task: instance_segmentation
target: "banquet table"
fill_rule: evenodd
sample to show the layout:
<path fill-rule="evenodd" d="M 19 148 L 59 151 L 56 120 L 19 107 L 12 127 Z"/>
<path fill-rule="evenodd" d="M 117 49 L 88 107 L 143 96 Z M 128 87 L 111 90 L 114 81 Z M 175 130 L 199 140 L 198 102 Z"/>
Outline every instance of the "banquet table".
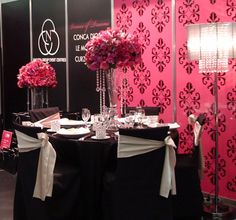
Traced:
<path fill-rule="evenodd" d="M 95 140 L 91 138 L 94 134 L 94 131 L 83 137 L 69 138 L 59 134 L 48 132 L 49 140 L 56 151 L 57 155 L 57 164 L 66 164 L 78 170 L 78 174 L 79 180 L 77 184 L 79 189 L 74 194 L 70 194 L 71 198 L 70 200 L 71 204 L 64 204 L 67 206 L 76 207 L 74 211 L 76 217 L 73 219 L 94 220 L 113 220 L 112 205 L 112 187 L 115 181 L 117 160 L 117 148 L 118 138 L 117 134 L 112 132 L 108 133 L 110 138 L 103 140 Z M 170 134 L 177 145 L 178 143 L 178 133 L 176 129 L 172 129 Z M 57 210 L 58 217 L 63 210 Z M 183 157 L 177 157 L 177 163 Z M 180 178 L 184 178 L 188 179 L 188 176 L 184 175 Z M 192 170 L 192 165 L 188 167 Z M 67 184 L 68 187 L 70 184 Z M 71 178 L 72 182 L 73 178 Z M 177 190 L 178 192 L 178 185 Z"/>
<path fill-rule="evenodd" d="M 78 167 L 80 178 L 80 188 L 77 200 L 79 204 L 78 213 L 79 219 L 88 220 L 112 220 L 112 195 L 111 191 L 115 178 L 117 155 L 117 136 L 112 133 L 110 134 L 111 138 L 104 140 L 92 140 L 91 137 L 95 133 L 92 133 L 84 139 L 70 139 L 62 137 L 58 135 L 49 135 L 51 143 L 56 150 L 59 163 L 68 163 L 74 166 Z M 177 198 L 173 196 L 173 216 L 179 216 L 175 219 L 185 215 L 185 207 L 187 207 L 189 213 L 200 216 L 202 213 L 202 195 L 200 185 L 200 181 L 198 175 L 198 171 L 192 156 L 188 154 L 182 155 L 177 155 L 176 175 L 177 185 L 177 190 L 180 194 Z M 171 135 L 176 144 L 178 144 L 178 133 L 176 129 L 172 129 Z M 194 195 L 194 200 L 192 201 L 188 195 Z M 186 197 L 186 201 L 182 199 Z M 181 202 L 179 199 L 181 196 Z M 181 203 L 181 209 L 179 206 Z"/>
<path fill-rule="evenodd" d="M 52 135 L 49 135 L 50 141 L 57 153 L 57 163 L 64 163 L 72 165 L 78 168 L 80 181 L 77 201 L 79 203 L 77 212 L 78 219 L 91 220 L 109 219 L 109 212 L 111 203 L 110 199 L 110 190 L 111 184 L 114 179 L 114 177 L 116 166 L 117 141 L 117 137 L 111 134 L 111 138 L 104 140 L 96 140 L 90 139 L 93 133 L 83 140 L 77 139 L 69 139 L 56 134 Z"/>

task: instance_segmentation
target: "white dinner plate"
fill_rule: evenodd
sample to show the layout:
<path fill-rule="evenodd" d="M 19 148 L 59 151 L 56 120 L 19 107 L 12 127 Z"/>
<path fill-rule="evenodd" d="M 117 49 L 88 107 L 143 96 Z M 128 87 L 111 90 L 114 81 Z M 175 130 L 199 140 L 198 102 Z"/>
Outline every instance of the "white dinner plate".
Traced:
<path fill-rule="evenodd" d="M 146 125 L 151 128 L 154 128 L 159 127 L 162 125 L 160 123 L 156 122 L 154 123 L 143 123 Z"/>
<path fill-rule="evenodd" d="M 169 123 L 167 124 L 169 127 L 169 129 L 176 129 L 180 127 L 181 126 L 177 123 Z"/>
<path fill-rule="evenodd" d="M 47 129 L 47 132 L 50 133 L 55 133 L 56 131 L 51 129 Z"/>
<path fill-rule="evenodd" d="M 110 138 L 110 136 L 105 136 L 104 138 L 100 139 L 99 139 L 95 136 L 92 136 L 91 139 L 97 140 L 105 140 Z"/>
<path fill-rule="evenodd" d="M 80 138 L 82 136 L 90 133 L 90 130 L 86 128 L 81 127 L 79 128 L 73 128 L 67 129 L 63 128 L 58 131 L 57 134 L 58 134 L 64 137 L 69 138 Z"/>
<path fill-rule="evenodd" d="M 126 123 L 126 118 L 124 117 L 120 118 L 117 118 L 118 122 L 122 123 Z"/>
<path fill-rule="evenodd" d="M 70 120 L 66 118 L 63 118 L 59 120 L 60 125 L 63 126 L 81 126 L 85 125 L 85 122 L 80 120 Z"/>

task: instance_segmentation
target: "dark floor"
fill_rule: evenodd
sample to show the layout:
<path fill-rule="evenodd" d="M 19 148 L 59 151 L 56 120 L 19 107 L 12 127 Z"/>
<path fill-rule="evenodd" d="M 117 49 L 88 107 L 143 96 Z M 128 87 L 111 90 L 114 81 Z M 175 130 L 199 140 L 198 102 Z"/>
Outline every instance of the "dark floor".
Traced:
<path fill-rule="evenodd" d="M 224 202 L 220 199 L 217 206 L 218 211 L 217 212 L 219 214 L 215 215 L 209 214 L 215 212 L 215 205 L 211 205 L 216 203 L 214 203 L 215 199 L 216 198 L 212 197 L 212 201 L 209 200 L 209 198 L 205 198 L 204 212 L 205 210 L 204 220 L 218 219 L 229 220 L 236 220 L 236 207 L 232 205 L 236 203 L 233 200 L 233 202 L 231 201 L 232 204 L 229 204 L 229 199 L 227 205 L 227 200 L 224 200 Z"/>
<path fill-rule="evenodd" d="M 12 220 L 13 218 L 13 204 L 14 192 L 16 176 L 8 173 L 4 171 L 0 170 L 0 220 Z"/>
<path fill-rule="evenodd" d="M 230 213 L 221 218 L 213 218 L 210 214 L 206 214 L 203 218 L 203 220 L 213 220 L 211 219 L 218 220 L 236 220 L 236 210 L 235 208 L 229 212 Z"/>
<path fill-rule="evenodd" d="M 13 205 L 14 191 L 15 185 L 16 175 L 13 175 L 1 170 L 0 171 L 0 220 L 13 220 L 13 214 L 12 216 L 13 210 Z M 220 219 L 222 220 L 236 220 L 236 208 L 234 208 L 232 213 L 228 215 L 223 218 Z M 203 220 L 211 220 L 213 219 L 212 216 L 208 215 L 209 216 L 204 216 Z M 192 219 L 187 219 L 190 220 Z"/>

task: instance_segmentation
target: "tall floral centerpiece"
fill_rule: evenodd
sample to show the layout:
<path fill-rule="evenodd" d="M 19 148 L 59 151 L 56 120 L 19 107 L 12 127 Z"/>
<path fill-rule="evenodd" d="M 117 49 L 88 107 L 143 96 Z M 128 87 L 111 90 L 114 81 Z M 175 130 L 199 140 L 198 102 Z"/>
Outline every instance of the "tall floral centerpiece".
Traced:
<path fill-rule="evenodd" d="M 23 66 L 19 69 L 19 73 L 17 76 L 18 81 L 17 84 L 19 88 L 22 88 L 27 87 L 30 92 L 31 100 L 31 109 L 41 108 L 46 107 L 48 107 L 48 88 L 53 88 L 57 86 L 56 74 L 55 70 L 51 65 L 47 63 L 42 61 L 42 59 L 35 59 Z M 27 99 L 27 105 L 29 110 L 29 91 L 28 93 Z"/>
<path fill-rule="evenodd" d="M 110 107 L 116 107 L 117 93 L 116 83 L 115 79 L 114 70 L 116 68 L 127 68 L 129 67 L 133 69 L 137 64 L 141 62 L 141 45 L 138 40 L 137 36 L 127 33 L 120 31 L 122 30 L 108 28 L 107 30 L 102 30 L 88 42 L 85 46 L 86 50 L 85 59 L 85 63 L 90 70 L 96 71 L 96 91 L 100 93 L 100 111 L 102 112 L 103 108 L 105 105 L 105 90 L 106 92 L 105 80 L 107 83 L 107 90 L 109 98 Z"/>

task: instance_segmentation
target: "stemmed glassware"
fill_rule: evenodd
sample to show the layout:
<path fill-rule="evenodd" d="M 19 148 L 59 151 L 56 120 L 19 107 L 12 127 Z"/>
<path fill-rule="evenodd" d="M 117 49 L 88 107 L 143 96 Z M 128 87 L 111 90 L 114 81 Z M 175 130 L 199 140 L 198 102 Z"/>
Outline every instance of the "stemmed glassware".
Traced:
<path fill-rule="evenodd" d="M 112 130 L 116 130 L 118 129 L 117 124 L 117 111 L 116 107 L 110 107 L 108 111 L 109 113 L 109 128 L 107 129 Z"/>
<path fill-rule="evenodd" d="M 138 109 L 137 107 L 137 114 L 136 112 L 137 116 L 136 114 L 138 124 L 138 128 L 142 128 L 142 125 L 143 119 L 145 116 L 145 110 L 139 107 Z"/>
<path fill-rule="evenodd" d="M 135 123 L 135 112 L 136 114 L 135 110 L 130 110 L 128 114 L 126 114 L 126 121 L 128 128 L 133 128 Z"/>
<path fill-rule="evenodd" d="M 85 127 L 87 127 L 87 123 L 91 115 L 90 110 L 87 108 L 82 108 L 82 118 L 85 123 Z"/>

